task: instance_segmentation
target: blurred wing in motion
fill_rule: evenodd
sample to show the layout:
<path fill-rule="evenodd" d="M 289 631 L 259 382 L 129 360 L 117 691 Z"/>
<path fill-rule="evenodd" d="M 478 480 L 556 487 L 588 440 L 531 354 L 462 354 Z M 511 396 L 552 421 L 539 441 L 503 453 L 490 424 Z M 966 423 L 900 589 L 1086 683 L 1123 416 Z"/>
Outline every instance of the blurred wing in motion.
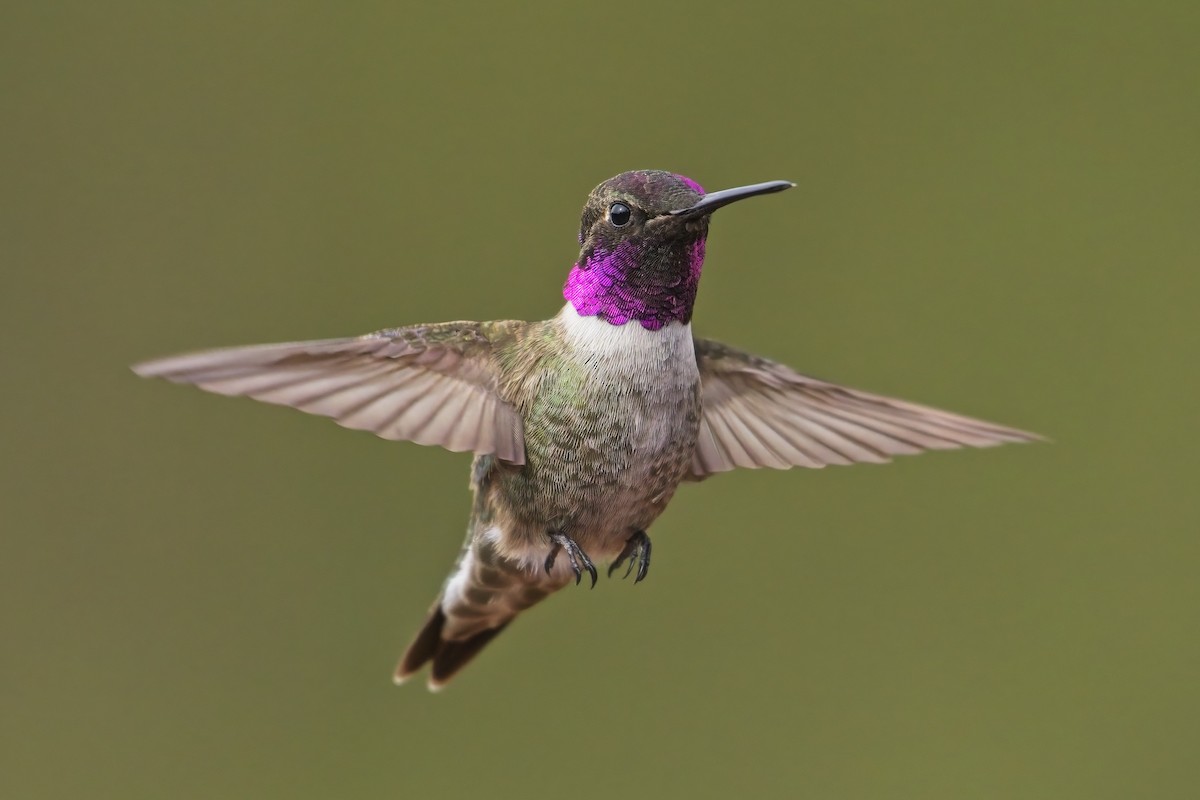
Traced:
<path fill-rule="evenodd" d="M 801 375 L 787 367 L 710 340 L 695 339 L 695 351 L 701 377 L 703 412 L 691 478 L 698 479 L 737 467 L 786 469 L 795 466 L 818 468 L 828 465 L 888 461 L 895 455 L 965 447 L 988 447 L 1010 442 L 1039 441 L 1037 435 L 904 401 L 863 392 Z"/>
<path fill-rule="evenodd" d="M 455 322 L 383 330 L 360 337 L 229 348 L 170 357 L 138 364 L 132 368 L 139 375 L 195 385 L 208 391 L 231 396 L 244 395 L 264 402 L 289 406 L 314 414 L 330 417 L 345 427 L 370 431 L 384 438 L 441 446 L 451 451 L 493 455 L 512 464 L 524 463 L 524 441 L 519 413 L 496 393 L 497 373 L 492 351 L 522 322 Z"/>

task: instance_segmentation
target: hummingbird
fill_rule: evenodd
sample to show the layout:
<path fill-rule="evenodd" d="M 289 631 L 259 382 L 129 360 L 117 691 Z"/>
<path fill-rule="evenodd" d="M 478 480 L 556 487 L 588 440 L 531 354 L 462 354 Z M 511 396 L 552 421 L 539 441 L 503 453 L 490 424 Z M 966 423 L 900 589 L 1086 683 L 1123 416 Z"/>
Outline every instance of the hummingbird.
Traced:
<path fill-rule="evenodd" d="M 582 210 L 578 258 L 566 278 L 561 312 L 545 321 L 462 321 L 389 328 L 355 337 L 228 348 L 152 360 L 132 367 L 138 375 L 191 384 L 208 391 L 288 406 L 384 437 L 474 454 L 470 482 L 474 498 L 466 538 L 454 568 L 394 671 L 399 684 L 430 663 L 429 689 L 440 689 L 521 613 L 584 575 L 595 587 L 598 562 L 639 582 L 647 576 L 652 550 L 648 531 L 682 483 L 738 468 L 786 468 L 885 462 L 895 455 L 1036 440 L 1035 434 L 809 377 L 778 363 L 693 334 L 691 324 L 711 217 L 728 204 L 794 187 L 790 181 L 772 181 L 707 193 L 695 180 L 667 171 L 638 169 L 608 179 L 591 191 Z"/>

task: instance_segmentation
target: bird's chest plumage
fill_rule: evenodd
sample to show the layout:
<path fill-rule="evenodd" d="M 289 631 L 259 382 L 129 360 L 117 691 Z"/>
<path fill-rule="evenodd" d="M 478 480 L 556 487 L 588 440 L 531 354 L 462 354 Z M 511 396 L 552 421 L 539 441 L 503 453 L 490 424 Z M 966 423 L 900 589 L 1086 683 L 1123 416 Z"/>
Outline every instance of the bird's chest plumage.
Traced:
<path fill-rule="evenodd" d="M 533 527 L 570 528 L 581 543 L 604 550 L 619 546 L 632 530 L 645 528 L 659 515 L 690 466 L 700 418 L 699 381 L 690 326 L 676 322 L 654 332 L 632 323 L 616 327 L 594 317 L 579 317 L 568 307 L 560 317 L 564 347 L 547 363 L 525 413 L 526 465 L 503 482 L 504 499 Z"/>

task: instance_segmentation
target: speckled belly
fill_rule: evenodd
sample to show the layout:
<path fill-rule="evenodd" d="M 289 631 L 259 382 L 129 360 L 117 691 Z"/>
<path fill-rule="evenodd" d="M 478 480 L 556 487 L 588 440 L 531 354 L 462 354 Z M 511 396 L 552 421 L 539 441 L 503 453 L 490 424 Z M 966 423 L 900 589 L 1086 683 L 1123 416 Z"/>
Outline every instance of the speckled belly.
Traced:
<path fill-rule="evenodd" d="M 505 516 L 525 529 L 524 537 L 541 543 L 549 530 L 561 530 L 576 539 L 584 549 L 601 558 L 618 553 L 631 532 L 647 528 L 665 507 L 690 466 L 699 422 L 699 398 L 696 384 L 673 393 L 661 385 L 645 386 L 631 385 L 627 382 L 611 392 L 601 391 L 602 383 L 583 393 L 575 409 L 534 408 L 530 416 L 534 426 L 527 425 L 527 463 L 523 468 L 507 472 L 498 482 L 495 502 L 508 508 Z"/>

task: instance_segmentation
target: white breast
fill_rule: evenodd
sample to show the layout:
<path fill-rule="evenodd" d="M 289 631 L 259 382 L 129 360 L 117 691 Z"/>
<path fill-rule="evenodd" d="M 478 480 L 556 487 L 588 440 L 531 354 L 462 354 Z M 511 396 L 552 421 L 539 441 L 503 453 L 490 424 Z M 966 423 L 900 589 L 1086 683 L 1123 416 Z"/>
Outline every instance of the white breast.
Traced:
<path fill-rule="evenodd" d="M 620 371 L 629 380 L 640 382 L 649 378 L 666 390 L 694 384 L 698 377 L 690 323 L 670 322 L 659 330 L 648 330 L 635 321 L 616 326 L 594 316 L 581 317 L 571 304 L 567 303 L 559 315 L 567 340 L 580 359 L 603 371 Z"/>

